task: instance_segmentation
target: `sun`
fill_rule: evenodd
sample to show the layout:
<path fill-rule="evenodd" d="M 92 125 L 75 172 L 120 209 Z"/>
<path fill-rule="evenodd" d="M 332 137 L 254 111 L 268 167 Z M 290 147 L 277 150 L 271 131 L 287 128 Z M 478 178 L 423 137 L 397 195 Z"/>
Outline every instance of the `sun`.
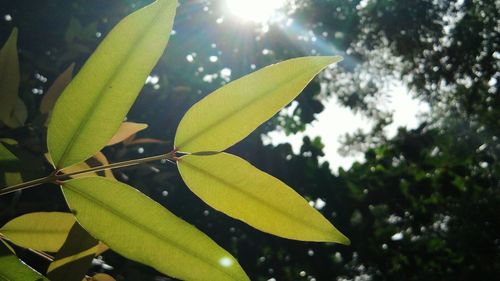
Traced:
<path fill-rule="evenodd" d="M 267 22 L 273 18 L 276 14 L 277 10 L 283 7 L 287 0 L 226 0 L 226 5 L 229 11 L 236 16 L 245 21 L 250 21 L 258 23 L 263 23 Z"/>

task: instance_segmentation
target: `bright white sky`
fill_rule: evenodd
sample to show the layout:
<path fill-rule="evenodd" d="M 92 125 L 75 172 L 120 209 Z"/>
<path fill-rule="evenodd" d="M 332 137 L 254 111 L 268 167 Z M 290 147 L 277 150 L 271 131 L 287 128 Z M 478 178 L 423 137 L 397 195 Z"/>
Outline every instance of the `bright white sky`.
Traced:
<path fill-rule="evenodd" d="M 266 22 L 274 16 L 276 10 L 282 7 L 286 2 L 286 0 L 226 0 L 226 5 L 228 9 L 231 13 L 245 21 L 262 22 Z"/>
<path fill-rule="evenodd" d="M 347 169 L 356 161 L 363 161 L 365 157 L 361 154 L 353 157 L 342 157 L 337 152 L 340 146 L 339 138 L 347 133 L 352 133 L 359 129 L 368 133 L 374 124 L 371 120 L 358 114 L 355 114 L 349 109 L 340 105 L 333 96 L 325 105 L 325 110 L 317 115 L 317 120 L 307 126 L 305 132 L 294 135 L 287 136 L 282 132 L 273 132 L 263 137 L 264 143 L 271 143 L 275 145 L 286 142 L 291 143 L 295 153 L 298 153 L 302 144 L 302 138 L 306 135 L 312 138 L 320 136 L 325 146 L 324 150 L 325 156 L 321 161 L 329 161 L 332 172 L 337 173 L 339 167 Z M 428 105 L 420 103 L 412 98 L 407 89 L 402 84 L 392 83 L 397 85 L 387 91 L 390 95 L 388 100 L 381 101 L 377 107 L 391 111 L 394 113 L 393 117 L 394 123 L 386 128 L 387 136 L 391 137 L 395 135 L 398 127 L 406 127 L 410 129 L 418 127 L 419 123 L 418 115 L 429 111 Z M 225 0 L 227 10 L 234 16 L 239 18 L 243 21 L 257 23 L 263 23 L 269 21 L 277 12 L 280 8 L 284 6 L 287 0 Z"/>
<path fill-rule="evenodd" d="M 324 150 L 325 156 L 321 161 L 328 161 L 333 172 L 336 174 L 340 166 L 347 170 L 356 161 L 364 161 L 364 155 L 358 155 L 354 157 L 343 157 L 337 153 L 340 146 L 339 138 L 345 134 L 354 132 L 358 129 L 368 132 L 373 125 L 373 122 L 359 114 L 355 114 L 348 108 L 340 105 L 334 97 L 326 102 L 324 111 L 317 115 L 317 120 L 306 126 L 305 132 L 293 135 L 287 136 L 282 132 L 271 132 L 269 135 L 271 143 L 275 145 L 287 142 L 291 143 L 295 153 L 298 153 L 302 144 L 302 138 L 306 135 L 312 137 L 320 136 L 325 146 Z M 430 110 L 427 104 L 419 102 L 411 97 L 404 85 L 399 85 L 390 90 L 389 102 L 379 105 L 383 108 L 394 112 L 394 123 L 386 128 L 386 132 L 389 137 L 394 136 L 397 132 L 398 127 L 416 128 L 420 124 L 418 116 L 423 113 L 427 113 Z M 264 138 L 264 143 L 269 143 L 269 138 Z"/>

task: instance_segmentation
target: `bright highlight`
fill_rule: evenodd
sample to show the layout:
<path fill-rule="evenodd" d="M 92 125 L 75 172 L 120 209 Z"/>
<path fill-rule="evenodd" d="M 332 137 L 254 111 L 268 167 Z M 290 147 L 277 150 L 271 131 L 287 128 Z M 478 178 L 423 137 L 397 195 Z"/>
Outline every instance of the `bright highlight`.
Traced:
<path fill-rule="evenodd" d="M 251 21 L 259 23 L 263 23 L 270 20 L 275 14 L 278 9 L 284 6 L 286 0 L 226 0 L 226 4 L 229 11 L 240 18 L 247 21 Z"/>
<path fill-rule="evenodd" d="M 230 258 L 226 257 L 224 257 L 219 260 L 220 265 L 222 265 L 224 267 L 228 267 L 232 265 L 233 263 L 233 262 Z"/>

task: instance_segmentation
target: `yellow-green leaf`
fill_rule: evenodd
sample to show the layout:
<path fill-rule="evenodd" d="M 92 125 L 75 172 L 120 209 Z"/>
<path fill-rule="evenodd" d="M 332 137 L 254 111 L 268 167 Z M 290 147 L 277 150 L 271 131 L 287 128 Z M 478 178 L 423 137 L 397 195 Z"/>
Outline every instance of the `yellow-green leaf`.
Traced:
<path fill-rule="evenodd" d="M 227 252 L 196 228 L 180 219 L 157 203 L 128 185 L 103 177 L 88 177 L 69 180 L 63 183 L 63 191 L 69 206 L 75 213 L 77 219 L 84 228 L 97 239 L 104 242 L 113 250 L 128 258 L 151 266 L 161 272 L 177 278 L 188 280 L 249 280 L 237 261 Z"/>
<path fill-rule="evenodd" d="M 123 122 L 118 130 L 108 143 L 108 146 L 116 144 L 123 141 L 136 133 L 145 129 L 149 126 L 148 125 L 144 123 L 124 122 Z"/>
<path fill-rule="evenodd" d="M 109 249 L 109 247 L 101 241 L 99 241 L 97 247 L 96 254 L 95 254 L 96 256 L 100 255 Z"/>
<path fill-rule="evenodd" d="M 79 172 L 79 171 L 91 169 L 91 167 L 85 162 L 81 162 L 76 164 L 75 164 L 61 170 L 61 173 L 67 174 L 75 172 Z M 90 175 L 97 176 L 97 173 L 93 172 L 88 172 L 90 173 L 81 174 L 72 176 L 70 176 L 74 178 L 81 177 L 90 176 L 92 176 Z"/>
<path fill-rule="evenodd" d="M 16 104 L 20 80 L 19 66 L 17 50 L 17 28 L 14 28 L 6 42 L 0 50 L 0 120 L 4 122 L 10 119 L 10 116 Z"/>
<path fill-rule="evenodd" d="M 153 3 L 128 16 L 117 24 L 97 48 L 58 99 L 54 107 L 48 129 L 48 150 L 57 168 L 62 168 L 84 161 L 105 146 L 119 128 L 125 116 L 144 84 L 146 78 L 158 60 L 166 46 L 171 30 L 177 4 L 175 0 L 158 0 Z"/>
<path fill-rule="evenodd" d="M 106 166 L 110 164 L 106 157 L 103 153 L 99 151 L 94 156 L 95 159 L 103 165 Z M 107 169 L 105 170 L 104 171 L 104 175 L 107 177 L 114 179 L 116 179 L 113 174 L 113 173 L 111 169 Z"/>
<path fill-rule="evenodd" d="M 309 205 L 307 201 L 291 188 L 281 181 L 258 169 L 239 157 L 225 153 L 217 153 L 209 155 L 188 155 L 181 157 L 178 161 L 178 168 L 183 179 L 189 188 L 206 203 L 214 208 L 265 232 L 286 238 L 307 241 L 325 241 L 349 244 L 349 240 L 341 233 L 325 218 L 316 210 Z"/>
<path fill-rule="evenodd" d="M 221 151 L 231 146 L 244 138 L 295 98 L 319 71 L 331 64 L 340 61 L 341 57 L 303 57 L 289 60 L 266 67 L 232 82 L 220 88 L 207 96 L 190 108 L 183 117 L 177 129 L 174 145 L 179 151 L 188 152 L 213 151 Z"/>
<path fill-rule="evenodd" d="M 22 247 L 51 252 L 57 252 L 62 246 L 67 237 L 69 232 L 75 221 L 75 219 L 73 215 L 69 213 L 55 212 L 37 212 L 23 215 L 10 221 L 0 228 L 0 232 L 11 241 L 15 244 Z"/>
<path fill-rule="evenodd" d="M 102 273 L 98 273 L 94 275 L 91 280 L 94 281 L 115 281 L 115 279 L 111 276 L 107 274 Z"/>
<path fill-rule="evenodd" d="M 3 168 L 4 167 L 12 163 L 17 163 L 15 162 L 19 161 L 17 157 L 7 148 L 4 144 L 4 140 L 11 141 L 10 139 L 0 139 L 0 165 L 1 163 Z M 10 143 L 6 142 L 5 143 L 9 144 Z"/>
<path fill-rule="evenodd" d="M 20 172 L 5 172 L 4 175 L 5 180 L 5 184 L 6 186 L 10 186 L 24 182 L 22 176 Z"/>
<path fill-rule="evenodd" d="M 5 281 L 49 281 L 46 278 L 26 265 L 15 256 L 11 253 L 8 247 L 4 242 L 0 240 L 0 280 Z"/>
<path fill-rule="evenodd" d="M 47 277 L 52 281 L 78 281 L 82 279 L 88 271 L 90 267 L 98 247 L 98 242 L 76 222 L 71 229 L 67 238 L 64 244 L 55 256 L 55 259 L 50 264 L 47 270 Z"/>
<path fill-rule="evenodd" d="M 72 79 L 73 71 L 75 65 L 73 62 L 66 70 L 57 77 L 51 86 L 47 91 L 47 92 L 43 97 L 40 106 L 40 111 L 43 113 L 48 113 L 53 107 L 56 101 L 60 95 Z"/>

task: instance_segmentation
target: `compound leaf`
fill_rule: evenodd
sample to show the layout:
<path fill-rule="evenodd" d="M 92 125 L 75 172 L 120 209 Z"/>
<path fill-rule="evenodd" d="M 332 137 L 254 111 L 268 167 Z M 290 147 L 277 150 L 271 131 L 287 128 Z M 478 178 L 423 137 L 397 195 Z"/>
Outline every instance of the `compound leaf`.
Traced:
<path fill-rule="evenodd" d="M 227 252 L 199 230 L 180 219 L 157 203 L 128 185 L 103 177 L 89 177 L 69 180 L 63 183 L 63 191 L 68 204 L 75 214 L 80 224 L 97 239 L 104 242 L 112 249 L 125 257 L 151 266 L 163 273 L 177 278 L 189 280 L 249 280 L 237 261 Z"/>
<path fill-rule="evenodd" d="M 183 179 L 189 188 L 206 203 L 216 209 L 242 221 L 258 229 L 271 234 L 286 238 L 307 241 L 321 241 L 336 242 L 349 245 L 349 240 L 303 198 L 286 184 L 264 172 L 259 170 L 241 158 L 227 153 L 215 153 L 217 154 L 193 155 L 182 156 L 178 161 L 178 168 Z"/>

